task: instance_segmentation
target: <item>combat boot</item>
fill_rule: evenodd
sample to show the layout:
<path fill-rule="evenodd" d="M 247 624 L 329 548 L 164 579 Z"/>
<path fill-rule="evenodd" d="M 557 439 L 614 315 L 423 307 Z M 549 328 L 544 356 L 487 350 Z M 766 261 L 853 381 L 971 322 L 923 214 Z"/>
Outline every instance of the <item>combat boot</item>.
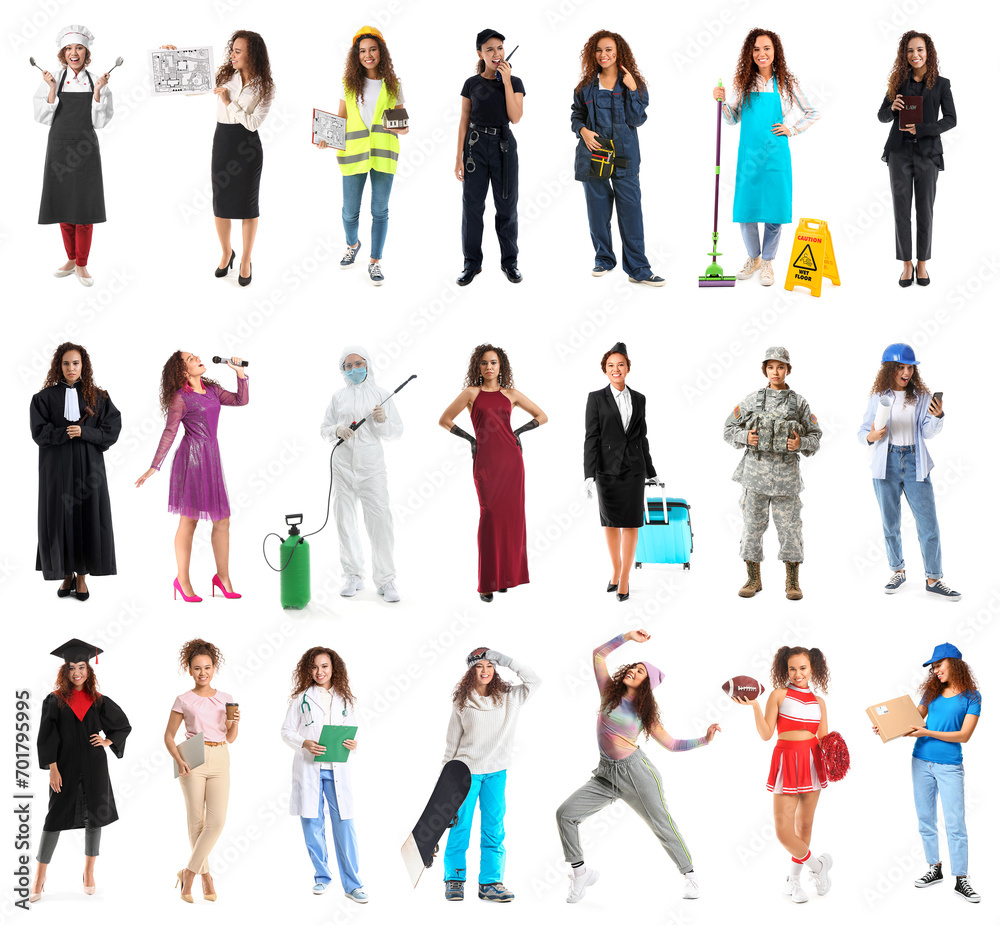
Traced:
<path fill-rule="evenodd" d="M 745 598 L 752 598 L 758 592 L 762 591 L 762 586 L 760 574 L 760 563 L 748 561 L 745 561 L 747 568 L 748 577 L 746 582 L 738 591 L 739 596 Z"/>
<path fill-rule="evenodd" d="M 785 562 L 786 574 L 786 598 L 790 600 L 802 600 L 803 594 L 799 585 L 798 572 L 800 563 L 796 562 Z"/>

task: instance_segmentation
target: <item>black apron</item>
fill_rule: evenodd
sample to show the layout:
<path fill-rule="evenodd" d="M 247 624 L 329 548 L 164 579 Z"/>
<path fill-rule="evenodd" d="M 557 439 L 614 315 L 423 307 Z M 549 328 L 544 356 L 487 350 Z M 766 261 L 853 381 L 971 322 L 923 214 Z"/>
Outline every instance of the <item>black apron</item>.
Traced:
<path fill-rule="evenodd" d="M 50 128 L 46 151 L 43 185 L 38 224 L 66 223 L 80 225 L 106 222 L 101 160 L 98 141 L 91 114 L 94 93 L 62 92 L 68 72 L 63 72 L 58 92 L 58 104 Z M 85 71 L 92 90 L 94 85 L 91 75 Z"/>

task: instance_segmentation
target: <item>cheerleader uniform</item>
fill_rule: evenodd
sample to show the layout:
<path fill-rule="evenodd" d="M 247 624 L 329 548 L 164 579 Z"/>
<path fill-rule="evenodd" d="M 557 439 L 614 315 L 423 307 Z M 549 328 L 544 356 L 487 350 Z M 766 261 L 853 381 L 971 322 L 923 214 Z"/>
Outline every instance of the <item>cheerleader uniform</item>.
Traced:
<path fill-rule="evenodd" d="M 828 786 L 828 778 L 816 735 L 821 721 L 821 706 L 811 690 L 789 687 L 778 713 L 776 728 L 778 734 L 795 731 L 806 731 L 813 734 L 813 738 L 801 740 L 790 740 L 778 739 L 772 757 L 767 789 L 773 793 L 792 795 L 818 791 Z"/>

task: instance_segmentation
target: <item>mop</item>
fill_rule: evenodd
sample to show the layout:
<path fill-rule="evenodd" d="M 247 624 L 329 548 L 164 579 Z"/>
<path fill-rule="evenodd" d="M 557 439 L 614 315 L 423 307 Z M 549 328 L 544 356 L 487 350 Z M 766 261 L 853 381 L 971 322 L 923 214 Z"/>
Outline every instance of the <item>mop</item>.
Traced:
<path fill-rule="evenodd" d="M 716 259 L 720 254 L 717 250 L 720 173 L 722 102 L 720 99 L 717 103 L 717 128 L 715 174 L 715 188 L 714 221 L 712 237 L 713 241 L 713 252 L 708 252 L 714 261 L 707 267 L 705 275 L 699 277 L 698 287 L 735 287 L 736 276 L 724 276 L 722 268 Z M 722 87 L 721 78 L 717 86 Z"/>

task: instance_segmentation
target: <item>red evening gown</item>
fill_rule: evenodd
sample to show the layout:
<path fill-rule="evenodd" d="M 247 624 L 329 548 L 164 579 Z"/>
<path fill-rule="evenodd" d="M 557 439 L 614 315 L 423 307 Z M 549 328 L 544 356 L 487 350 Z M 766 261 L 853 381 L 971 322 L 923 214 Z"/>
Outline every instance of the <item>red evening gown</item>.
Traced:
<path fill-rule="evenodd" d="M 471 408 L 471 416 L 477 442 L 477 451 L 473 466 L 474 479 L 480 504 L 480 520 L 478 534 L 479 560 L 479 593 L 489 593 L 529 582 L 524 505 L 525 494 L 523 458 L 510 424 L 512 403 L 501 391 L 480 391 Z"/>

